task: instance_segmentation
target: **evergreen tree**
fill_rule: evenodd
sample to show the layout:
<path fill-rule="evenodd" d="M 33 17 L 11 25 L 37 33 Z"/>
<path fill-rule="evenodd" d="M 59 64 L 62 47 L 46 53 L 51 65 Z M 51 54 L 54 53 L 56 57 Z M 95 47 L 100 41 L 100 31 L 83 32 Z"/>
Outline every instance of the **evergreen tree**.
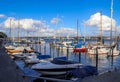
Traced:
<path fill-rule="evenodd" d="M 1 32 L 0 33 L 0 38 L 7 38 L 7 35 L 5 33 Z"/>

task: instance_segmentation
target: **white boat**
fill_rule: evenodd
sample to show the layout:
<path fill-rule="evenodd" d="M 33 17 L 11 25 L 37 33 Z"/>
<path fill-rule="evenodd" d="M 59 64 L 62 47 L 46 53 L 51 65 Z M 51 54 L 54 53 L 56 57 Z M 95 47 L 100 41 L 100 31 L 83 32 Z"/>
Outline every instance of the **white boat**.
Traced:
<path fill-rule="evenodd" d="M 68 50 L 73 50 L 75 46 L 70 45 L 72 44 L 72 41 L 65 41 L 61 43 L 60 43 L 58 47 L 56 48 L 59 48 L 61 50 L 65 50 L 70 49 Z"/>
<path fill-rule="evenodd" d="M 120 55 L 120 51 L 118 50 L 117 49 L 117 45 L 113 50 L 113 56 L 117 56 Z M 112 50 L 111 49 L 108 55 L 108 56 L 112 56 L 111 52 L 112 54 Z"/>
<path fill-rule="evenodd" d="M 45 40 L 41 38 L 39 40 L 40 45 L 41 44 L 45 44 Z"/>
<path fill-rule="evenodd" d="M 107 55 L 109 51 L 109 49 L 104 47 L 99 47 L 97 50 L 98 50 L 98 54 L 102 55 L 106 54 Z M 88 54 L 93 55 L 95 55 L 96 54 L 96 48 L 91 48 L 93 49 L 88 49 Z"/>
<path fill-rule="evenodd" d="M 33 64 L 41 62 L 43 60 L 49 60 L 51 58 L 50 55 L 30 55 L 26 57 L 25 62 L 27 64 Z"/>
<path fill-rule="evenodd" d="M 43 62 L 33 65 L 32 68 L 33 69 L 40 72 L 42 75 L 61 75 L 65 74 L 71 70 L 79 67 L 82 67 L 82 64 L 78 63 L 76 63 L 65 61 L 61 60 L 63 61 L 59 60 L 61 61 L 55 61 L 54 63 L 54 59 L 53 61 Z"/>
<path fill-rule="evenodd" d="M 22 54 L 17 54 L 11 55 L 16 59 L 24 59 L 28 57 L 28 58 L 32 57 L 31 58 L 39 54 L 33 53 L 20 53 Z"/>
<path fill-rule="evenodd" d="M 34 52 L 33 48 L 32 50 L 31 47 L 27 46 L 29 47 L 20 46 L 18 46 L 13 49 L 9 49 L 7 50 L 8 54 L 14 55 L 15 54 L 20 54 L 24 52 L 25 50 L 30 53 Z"/>
<path fill-rule="evenodd" d="M 4 47 L 8 50 L 12 50 L 15 49 L 15 46 L 9 45 L 8 45 Z"/>

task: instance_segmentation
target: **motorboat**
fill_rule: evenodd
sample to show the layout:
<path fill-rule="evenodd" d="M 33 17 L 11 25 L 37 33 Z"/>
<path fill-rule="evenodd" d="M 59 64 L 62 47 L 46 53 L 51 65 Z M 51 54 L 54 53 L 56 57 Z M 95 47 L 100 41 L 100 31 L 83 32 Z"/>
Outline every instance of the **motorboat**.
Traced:
<path fill-rule="evenodd" d="M 39 54 L 33 53 L 20 53 L 22 54 L 17 54 L 11 55 L 15 58 L 13 59 L 24 59 L 29 58 L 30 59 L 34 58 Z"/>
<path fill-rule="evenodd" d="M 55 58 L 56 59 L 51 60 L 53 61 L 41 62 L 32 66 L 31 68 L 37 71 L 38 71 L 43 75 L 54 75 L 52 76 L 57 75 L 63 75 L 70 71 L 71 70 L 82 66 L 83 65 L 79 63 L 73 62 L 66 60 L 59 59 Z"/>
<path fill-rule="evenodd" d="M 26 53 L 30 53 L 34 52 L 33 48 L 32 50 L 31 47 L 27 46 L 29 47 L 19 46 L 18 47 L 14 47 L 16 48 L 14 49 L 7 50 L 8 54 L 14 55 L 15 54 L 20 54 L 25 52 Z"/>
<path fill-rule="evenodd" d="M 32 64 L 39 63 L 39 60 L 36 55 L 30 55 L 26 57 L 24 61 L 25 61 L 26 64 Z"/>
<path fill-rule="evenodd" d="M 28 64 L 33 64 L 41 62 L 43 60 L 48 60 L 52 57 L 49 55 L 30 55 L 25 58 L 25 63 Z"/>
<path fill-rule="evenodd" d="M 60 43 L 57 48 L 61 50 L 67 50 L 67 49 L 71 51 L 73 51 L 73 50 L 75 46 L 75 44 L 74 46 L 72 41 L 65 41 L 61 43 Z"/>

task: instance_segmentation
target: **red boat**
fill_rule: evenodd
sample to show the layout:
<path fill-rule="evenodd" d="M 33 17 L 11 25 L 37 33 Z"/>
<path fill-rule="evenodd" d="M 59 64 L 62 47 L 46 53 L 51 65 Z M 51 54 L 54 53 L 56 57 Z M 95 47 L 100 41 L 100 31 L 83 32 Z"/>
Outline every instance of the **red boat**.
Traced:
<path fill-rule="evenodd" d="M 76 53 L 83 53 L 87 52 L 87 48 L 74 48 L 73 52 Z"/>

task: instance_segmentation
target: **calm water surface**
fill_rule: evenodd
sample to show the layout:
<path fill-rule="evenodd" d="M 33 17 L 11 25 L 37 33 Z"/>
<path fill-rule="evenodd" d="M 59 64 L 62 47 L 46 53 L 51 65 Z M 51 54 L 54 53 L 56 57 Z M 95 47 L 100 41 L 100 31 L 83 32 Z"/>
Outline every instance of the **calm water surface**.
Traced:
<path fill-rule="evenodd" d="M 31 44 L 30 46 L 34 48 L 36 51 L 41 52 L 42 55 L 46 54 L 48 55 L 52 55 L 50 56 L 54 58 L 56 57 L 67 56 L 67 50 L 59 50 L 55 47 L 50 47 L 49 43 L 51 42 L 47 41 L 46 42 L 45 44 L 40 44 L 42 45 L 38 44 Z M 101 57 L 99 57 L 98 60 L 98 69 L 99 73 L 105 72 L 111 69 L 112 68 L 120 68 L 120 56 L 115 56 L 113 59 L 114 59 L 113 62 L 112 62 L 111 58 L 112 59 L 111 57 L 108 58 L 105 56 Z M 77 53 L 76 55 L 73 53 L 74 52 L 69 50 L 68 57 L 69 60 L 71 60 L 82 63 L 84 65 L 89 65 L 96 66 L 96 59 L 94 55 L 89 55 L 86 53 L 82 53 L 81 56 L 81 61 L 79 60 L 79 56 Z M 38 76 L 40 75 L 36 73 L 34 74 L 34 72 L 32 73 L 31 70 L 29 70 L 23 69 L 25 65 L 26 64 L 22 61 L 16 61 L 16 62 L 22 69 L 23 70 L 27 73 L 31 72 L 30 73 L 30 74 L 38 75 Z M 95 41 L 92 41 L 93 44 Z M 108 43 L 108 41 L 105 42 Z M 120 45 L 119 47 L 120 50 Z M 119 43 L 120 44 L 120 40 Z"/>
<path fill-rule="evenodd" d="M 67 50 L 59 50 L 55 47 L 50 47 L 49 42 L 49 41 L 45 44 L 40 44 L 42 45 L 38 44 L 31 44 L 31 48 L 32 47 L 37 51 L 42 53 L 40 54 L 48 54 L 52 56 L 50 57 L 56 58 L 54 57 L 67 56 Z M 100 73 L 103 72 L 104 72 L 112 68 L 116 68 L 114 67 L 119 68 L 120 66 L 120 56 L 116 56 L 112 59 L 114 59 L 113 62 L 113 64 L 110 56 L 108 59 L 107 57 L 103 55 L 103 57 L 100 56 L 98 59 L 98 69 Z M 77 53 L 76 55 L 72 52 L 74 51 L 69 50 L 68 57 L 69 60 L 74 60 L 72 61 L 80 62 L 84 65 L 91 65 L 96 66 L 96 59 L 94 55 L 89 55 L 86 53 L 82 53 L 81 56 L 81 61 L 79 61 L 79 56 Z M 105 41 L 105 43 L 109 43 L 109 41 Z M 91 41 L 93 43 L 96 41 Z M 120 45 L 120 40 L 119 43 Z"/>

